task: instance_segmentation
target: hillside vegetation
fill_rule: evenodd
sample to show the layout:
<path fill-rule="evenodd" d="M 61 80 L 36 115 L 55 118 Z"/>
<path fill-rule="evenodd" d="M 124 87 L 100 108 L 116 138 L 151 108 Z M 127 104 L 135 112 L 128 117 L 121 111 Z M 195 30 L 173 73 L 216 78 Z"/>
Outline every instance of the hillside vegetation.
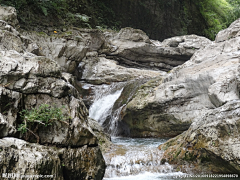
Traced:
<path fill-rule="evenodd" d="M 179 35 L 192 34 L 203 35 L 213 40 L 218 31 L 225 28 L 233 21 L 240 17 L 240 0 L 134 0 L 136 1 L 128 0 L 51 0 L 0 0 L 0 5 L 13 6 L 18 10 L 18 17 L 21 27 L 25 29 L 47 32 L 54 29 L 61 30 L 65 29 L 70 26 L 74 26 L 84 28 L 96 28 L 103 29 L 108 28 L 116 30 L 129 26 L 135 28 L 141 29 L 147 33 L 152 39 L 162 40 L 166 38 Z"/>

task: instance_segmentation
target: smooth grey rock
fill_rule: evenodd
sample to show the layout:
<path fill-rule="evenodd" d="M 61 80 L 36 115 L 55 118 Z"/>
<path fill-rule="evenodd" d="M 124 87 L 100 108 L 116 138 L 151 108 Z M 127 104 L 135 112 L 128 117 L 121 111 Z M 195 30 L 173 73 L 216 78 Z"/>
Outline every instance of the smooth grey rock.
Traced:
<path fill-rule="evenodd" d="M 200 117 L 207 113 L 213 109 L 233 100 L 239 99 L 239 49 L 240 37 L 236 37 L 223 42 L 215 43 L 211 43 L 205 47 L 196 52 L 191 59 L 182 65 L 174 68 L 173 70 L 153 85 L 157 88 L 152 88 L 147 85 L 138 91 L 135 97 L 126 107 L 126 114 L 122 121 L 126 123 L 130 128 L 129 132 L 131 136 L 174 136 L 188 129 L 192 122 L 196 121 L 196 117 Z"/>
<path fill-rule="evenodd" d="M 133 68 L 127 68 L 119 65 L 116 61 L 104 58 L 105 57 L 88 57 L 81 62 L 78 68 L 79 74 L 79 79 L 81 79 L 94 84 L 99 84 L 115 82 L 122 82 L 132 80 L 134 79 L 151 78 L 164 75 L 166 73 L 162 71 L 144 70 Z"/>
<path fill-rule="evenodd" d="M 204 48 L 208 44 L 212 42 L 209 39 L 195 35 L 191 35 L 175 37 L 165 40 L 161 43 L 151 40 L 140 30 L 135 30 L 131 28 L 125 28 L 120 31 L 116 36 L 116 34 L 109 36 L 106 35 L 107 42 L 104 48 L 100 52 L 107 55 L 111 58 L 126 66 L 135 67 L 139 67 L 147 69 L 153 69 L 153 68 L 165 71 L 169 71 L 174 67 L 182 64 L 186 61 L 189 60 L 194 53 L 201 48 Z"/>
<path fill-rule="evenodd" d="M 220 31 L 217 35 L 215 39 L 215 42 L 220 42 L 228 40 L 235 37 L 240 36 L 240 19 L 238 19 L 232 23 L 228 28 Z"/>

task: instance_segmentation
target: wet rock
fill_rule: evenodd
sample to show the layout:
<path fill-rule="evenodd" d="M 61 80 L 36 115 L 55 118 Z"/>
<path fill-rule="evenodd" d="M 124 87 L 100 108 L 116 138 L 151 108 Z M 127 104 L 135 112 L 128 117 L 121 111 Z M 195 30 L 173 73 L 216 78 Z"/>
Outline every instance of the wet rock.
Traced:
<path fill-rule="evenodd" d="M 107 117 L 104 123 L 103 124 L 105 131 L 114 136 L 122 135 L 123 134 L 127 134 L 129 130 L 129 129 L 124 122 L 123 124 L 121 120 L 124 115 L 124 110 L 126 106 L 132 99 L 135 95 L 138 89 L 141 88 L 142 85 L 148 81 L 148 79 L 137 79 L 139 80 L 134 80 L 126 82 L 123 86 L 123 89 L 120 96 L 119 97 L 115 102 L 112 108 L 112 115 Z"/>
<path fill-rule="evenodd" d="M 99 125 L 99 123 L 95 120 L 91 118 L 88 118 L 88 121 L 94 135 L 97 137 L 99 146 L 100 146 L 100 148 L 103 153 L 109 151 L 113 145 L 112 141 L 111 143 L 111 138 L 109 134 L 105 133 L 103 127 Z"/>

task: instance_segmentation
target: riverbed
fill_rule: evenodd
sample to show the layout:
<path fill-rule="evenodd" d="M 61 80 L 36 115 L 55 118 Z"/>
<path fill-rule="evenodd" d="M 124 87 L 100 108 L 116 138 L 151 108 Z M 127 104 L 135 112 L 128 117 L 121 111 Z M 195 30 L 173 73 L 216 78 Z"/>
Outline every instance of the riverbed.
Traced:
<path fill-rule="evenodd" d="M 156 148 L 160 145 L 168 140 L 167 139 L 157 138 L 130 138 L 116 137 L 112 137 L 112 141 L 116 146 L 111 152 L 104 154 L 105 162 L 106 160 L 107 168 L 105 174 L 104 180 L 148 180 L 175 179 L 180 176 L 185 174 L 181 172 L 176 172 L 173 167 L 167 163 L 162 161 L 162 154 L 163 152 Z"/>

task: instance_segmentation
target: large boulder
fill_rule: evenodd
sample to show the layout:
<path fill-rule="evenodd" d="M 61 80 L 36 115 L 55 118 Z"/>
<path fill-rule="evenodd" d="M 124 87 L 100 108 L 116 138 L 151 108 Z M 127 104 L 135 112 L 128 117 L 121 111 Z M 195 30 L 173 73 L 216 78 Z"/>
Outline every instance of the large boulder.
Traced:
<path fill-rule="evenodd" d="M 48 143 L 51 144 L 57 144 L 63 146 L 82 146 L 87 144 L 92 145 L 97 144 L 96 138 L 92 133 L 88 125 L 87 120 L 88 112 L 80 97 L 75 88 L 70 84 L 61 78 L 60 66 L 56 62 L 45 57 L 39 57 L 32 54 L 22 55 L 15 51 L 1 51 L 2 58 L 0 60 L 1 67 L 0 74 L 0 81 L 3 87 L 2 88 L 1 95 L 2 103 L 6 103 L 7 102 L 11 104 L 2 104 L 1 110 L 2 115 L 1 122 L 1 128 L 6 127 L 10 129 L 2 131 L 4 137 L 8 135 L 7 130 L 11 135 L 14 131 L 16 133 L 17 126 L 16 122 L 18 109 L 16 109 L 21 107 L 19 100 L 24 101 L 24 105 L 22 108 L 31 110 L 34 107 L 38 107 L 43 104 L 47 104 L 59 107 L 65 106 L 63 113 L 65 117 L 71 117 L 68 122 L 65 123 L 57 122 L 48 128 L 39 128 L 39 139 L 42 144 Z M 13 111 L 15 113 L 9 113 Z"/>
<path fill-rule="evenodd" d="M 240 122 L 239 118 L 240 108 L 240 100 L 231 101 L 220 107 L 214 109 L 201 117 L 197 117 L 194 123 L 190 127 L 187 131 L 175 138 L 170 140 L 158 148 L 162 150 L 165 150 L 163 158 L 167 161 L 172 164 L 176 164 L 179 170 L 187 171 L 187 167 L 186 164 L 194 165 L 191 171 L 197 173 L 203 172 L 208 173 L 212 172 L 217 173 L 240 173 L 240 147 L 239 143 L 240 136 L 239 132 L 240 128 Z"/>
<path fill-rule="evenodd" d="M 68 179 L 70 180 L 79 179 L 83 180 L 88 179 L 100 180 L 103 178 L 105 167 L 105 163 L 103 159 L 102 154 L 98 147 L 89 147 L 85 146 L 81 148 L 76 148 L 72 149 L 52 147 L 48 146 L 44 146 L 37 144 L 32 144 L 22 140 L 14 138 L 4 138 L 0 140 L 0 172 L 2 178 L 7 177 L 12 173 L 14 174 L 17 179 L 27 178 L 33 180 L 46 177 L 61 180 Z"/>
<path fill-rule="evenodd" d="M 166 71 L 168 72 L 170 70 L 174 67 L 182 64 L 186 61 L 189 60 L 194 53 L 201 48 L 203 48 L 211 42 L 209 39 L 202 37 L 194 35 L 181 36 L 168 39 L 162 42 L 150 40 L 146 34 L 140 30 L 136 30 L 131 28 L 125 28 L 120 30 L 120 32 L 111 36 L 106 33 L 106 37 L 109 43 L 105 47 L 101 52 L 107 54 L 111 58 L 118 61 L 121 64 L 126 66 L 146 68 L 147 69 L 156 69 Z"/>
<path fill-rule="evenodd" d="M 188 129 L 192 122 L 196 121 L 196 117 L 202 116 L 215 108 L 219 107 L 228 102 L 239 99 L 239 48 L 240 38 L 236 37 L 225 41 L 217 43 L 212 43 L 196 52 L 191 59 L 182 65 L 175 68 L 165 76 L 155 81 L 150 81 L 141 88 L 131 102 L 126 106 L 125 115 L 122 121 L 126 123 L 129 127 L 128 135 L 141 137 L 148 136 L 175 136 Z"/>
<path fill-rule="evenodd" d="M 42 104 L 46 104 L 55 105 L 60 108 L 65 105 L 64 114 L 67 117 L 71 117 L 71 121 L 66 124 L 58 122 L 49 128 L 40 128 L 39 131 L 40 143 L 59 144 L 63 146 L 80 146 L 88 144 L 97 144 L 96 137 L 92 134 L 90 129 L 85 121 L 87 121 L 88 112 L 81 99 L 76 99 L 81 96 L 74 92 L 74 87 L 70 84 L 61 78 L 60 66 L 56 62 L 45 57 L 40 57 L 29 53 L 21 54 L 15 51 L 9 50 L 11 51 L 0 51 L 2 57 L 0 60 L 1 67 L 0 74 L 0 81 L 3 87 L 1 87 L 2 91 L 1 96 L 2 101 L 1 113 L 3 113 L 1 117 L 1 127 L 9 127 L 9 130 L 6 129 L 2 132 L 4 137 L 8 135 L 7 131 L 11 134 L 16 131 L 17 124 L 16 123 L 18 108 L 20 108 L 19 102 L 21 96 L 25 104 L 22 108 L 31 110 L 34 107 L 38 107 Z M 25 97 L 22 97 L 23 93 Z M 14 113 L 8 113 L 13 111 Z M 14 108 L 15 112 L 12 108 Z"/>
<path fill-rule="evenodd" d="M 112 82 L 123 82 L 135 79 L 149 78 L 153 78 L 158 76 L 162 76 L 166 73 L 162 71 L 144 70 L 135 68 L 127 68 L 120 65 L 118 65 L 118 62 L 104 57 L 99 57 L 98 58 L 97 53 L 95 57 L 89 56 L 86 57 L 80 64 L 78 68 L 78 78 L 92 84 L 104 84 L 102 83 L 108 84 Z"/>

